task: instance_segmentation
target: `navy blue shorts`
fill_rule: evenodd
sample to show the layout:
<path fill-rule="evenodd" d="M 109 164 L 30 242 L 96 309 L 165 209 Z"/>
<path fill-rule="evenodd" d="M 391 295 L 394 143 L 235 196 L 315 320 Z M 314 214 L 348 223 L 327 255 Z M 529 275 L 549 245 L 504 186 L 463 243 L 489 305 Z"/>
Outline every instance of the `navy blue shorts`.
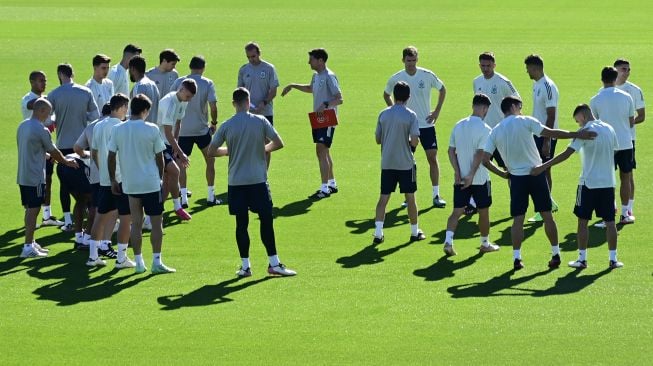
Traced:
<path fill-rule="evenodd" d="M 536 212 L 542 212 L 551 211 L 552 205 L 548 184 L 544 173 L 537 176 L 526 175 L 522 176 L 509 175 L 510 187 L 510 196 L 511 200 L 510 205 L 511 216 L 513 217 L 525 215 L 529 204 L 529 195 L 532 200 Z"/>
<path fill-rule="evenodd" d="M 546 157 L 542 157 L 541 152 L 544 139 L 544 137 L 539 137 L 534 135 L 534 141 L 535 141 L 538 152 L 540 152 L 540 157 L 542 158 L 542 162 L 544 163 L 552 159 L 553 156 L 555 156 L 555 150 L 557 143 L 557 139 L 551 139 L 550 148 L 550 155 Z"/>
<path fill-rule="evenodd" d="M 505 162 L 503 160 L 497 148 L 495 150 L 492 155 L 492 157 L 500 168 L 506 168 Z"/>
<path fill-rule="evenodd" d="M 47 159 L 46 160 L 46 165 L 45 169 L 46 173 L 46 176 L 52 176 L 54 172 L 54 161 L 51 157 Z"/>
<path fill-rule="evenodd" d="M 146 215 L 153 216 L 160 216 L 163 212 L 163 202 L 162 197 L 160 189 L 159 191 L 149 193 L 141 194 L 130 194 L 127 196 L 141 200 L 141 204 L 143 208 Z"/>
<path fill-rule="evenodd" d="M 602 188 L 590 189 L 583 185 L 579 185 L 577 190 L 576 203 L 574 209 L 574 213 L 579 219 L 592 220 L 592 213 L 596 211 L 596 216 L 599 217 L 606 222 L 611 222 L 615 221 L 615 188 Z"/>
<path fill-rule="evenodd" d="M 232 215 L 237 215 L 246 214 L 250 210 L 255 213 L 263 215 L 271 215 L 273 205 L 268 183 L 266 182 L 248 185 L 228 185 L 228 197 L 229 213 Z"/>
<path fill-rule="evenodd" d="M 472 185 L 463 190 L 461 184 L 454 184 L 454 208 L 463 208 L 468 205 L 471 197 L 473 197 L 477 208 L 482 209 L 490 207 L 492 203 L 491 192 L 491 183 L 488 179 L 485 184 L 479 185 Z"/>
<path fill-rule="evenodd" d="M 83 194 L 88 194 L 92 193 L 91 186 L 88 179 L 87 171 L 89 168 L 80 163 L 78 159 L 79 167 L 77 169 L 61 164 L 57 164 L 57 175 L 60 181 L 61 188 L 69 192 L 77 192 Z"/>
<path fill-rule="evenodd" d="M 318 143 L 324 144 L 328 148 L 330 148 L 332 144 L 335 131 L 335 127 L 326 127 L 312 130 L 313 142 Z"/>
<path fill-rule="evenodd" d="M 164 167 L 168 165 L 169 163 L 174 161 L 174 153 L 171 145 L 169 145 L 165 144 L 166 147 L 164 151 L 163 150 L 164 163 Z"/>
<path fill-rule="evenodd" d="M 615 169 L 619 169 L 620 172 L 625 173 L 630 173 L 635 167 L 634 153 L 634 149 L 628 149 L 624 150 L 619 150 L 614 153 L 614 157 Z"/>
<path fill-rule="evenodd" d="M 98 213 L 105 214 L 117 209 L 120 216 L 121 215 L 129 215 L 130 213 L 129 200 L 127 195 L 123 193 L 120 195 L 114 195 L 111 190 L 111 186 L 99 186 L 99 199 L 97 207 Z M 120 183 L 121 191 L 123 186 Z"/>
<path fill-rule="evenodd" d="M 91 184 L 91 199 L 90 206 L 93 207 L 97 207 L 99 202 L 99 196 L 100 184 L 98 183 L 95 183 Z"/>
<path fill-rule="evenodd" d="M 632 162 L 633 170 L 636 169 L 636 157 L 635 144 L 635 140 L 632 140 L 633 148 L 633 160 Z"/>
<path fill-rule="evenodd" d="M 416 165 L 412 169 L 404 170 L 386 169 L 382 169 L 381 174 L 381 188 L 380 190 L 382 195 L 388 195 L 394 192 L 398 183 L 399 185 L 400 193 L 413 193 L 417 191 L 416 174 Z"/>
<path fill-rule="evenodd" d="M 179 136 L 178 143 L 181 149 L 187 156 L 191 155 L 194 145 L 197 145 L 200 150 L 201 150 L 208 146 L 211 141 L 211 136 L 209 131 L 205 135 L 199 136 Z"/>
<path fill-rule="evenodd" d="M 45 194 L 45 184 L 40 184 L 37 186 L 29 186 L 19 185 L 22 205 L 27 208 L 40 208 L 44 202 Z"/>
<path fill-rule="evenodd" d="M 419 140 L 424 150 L 429 150 L 438 149 L 437 139 L 435 129 L 435 127 L 429 127 L 425 128 L 419 128 L 420 133 Z"/>

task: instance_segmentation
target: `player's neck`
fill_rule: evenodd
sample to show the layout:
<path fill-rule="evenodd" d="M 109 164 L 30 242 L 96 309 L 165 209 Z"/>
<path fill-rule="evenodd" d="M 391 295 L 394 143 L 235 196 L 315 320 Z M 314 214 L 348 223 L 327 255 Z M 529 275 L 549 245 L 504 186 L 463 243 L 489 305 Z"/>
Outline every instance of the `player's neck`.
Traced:
<path fill-rule="evenodd" d="M 408 75 L 413 76 L 416 74 L 417 70 L 416 66 L 415 68 L 405 68 L 405 71 Z"/>
<path fill-rule="evenodd" d="M 483 73 L 484 78 L 489 80 L 490 79 L 493 77 L 494 77 L 495 73 L 493 72 L 487 76 L 484 74 Z"/>
<path fill-rule="evenodd" d="M 102 82 L 104 78 L 102 78 L 102 77 L 98 75 L 94 75 L 93 78 L 97 83 L 102 84 Z"/>
<path fill-rule="evenodd" d="M 619 77 L 616 81 L 616 85 L 619 86 L 624 85 L 627 81 L 627 79 L 619 79 Z"/>
<path fill-rule="evenodd" d="M 42 92 L 37 90 L 31 89 L 31 92 L 39 97 L 42 97 Z"/>

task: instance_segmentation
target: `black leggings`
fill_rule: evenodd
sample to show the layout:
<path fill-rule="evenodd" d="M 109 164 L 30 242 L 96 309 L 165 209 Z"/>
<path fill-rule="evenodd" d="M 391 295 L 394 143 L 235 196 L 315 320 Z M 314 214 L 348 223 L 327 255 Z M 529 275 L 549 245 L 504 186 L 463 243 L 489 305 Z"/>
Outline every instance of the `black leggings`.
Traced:
<path fill-rule="evenodd" d="M 62 207 L 62 211 L 65 212 L 71 212 L 71 198 L 70 196 L 71 194 L 66 187 L 63 187 L 63 185 L 60 185 L 60 189 L 59 193 L 60 201 Z M 60 149 L 61 152 L 64 157 L 69 154 L 73 153 L 75 151 L 72 149 Z"/>
<path fill-rule="evenodd" d="M 249 254 L 250 240 L 248 232 L 249 216 L 247 212 L 236 215 L 236 239 L 241 259 L 242 258 L 249 258 Z M 259 213 L 260 229 L 260 235 L 268 256 L 272 256 L 277 254 L 274 230 L 273 225 L 273 218 L 271 214 L 263 215 Z"/>

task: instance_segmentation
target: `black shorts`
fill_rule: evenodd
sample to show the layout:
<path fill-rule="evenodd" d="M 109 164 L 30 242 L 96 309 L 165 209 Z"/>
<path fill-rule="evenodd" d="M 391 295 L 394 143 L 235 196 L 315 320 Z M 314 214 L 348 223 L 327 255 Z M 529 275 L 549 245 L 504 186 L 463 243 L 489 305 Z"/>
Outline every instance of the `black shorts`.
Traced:
<path fill-rule="evenodd" d="M 636 169 L 636 157 L 635 144 L 635 140 L 632 140 L 633 148 L 633 155 L 632 166 L 633 170 Z"/>
<path fill-rule="evenodd" d="M 45 194 L 45 184 L 40 184 L 36 186 L 29 186 L 19 185 L 21 198 L 21 202 L 24 207 L 31 208 L 40 208 L 44 202 Z"/>
<path fill-rule="evenodd" d="M 130 211 L 129 200 L 127 195 L 123 193 L 120 195 L 114 195 L 111 190 L 111 186 L 100 186 L 99 191 L 99 199 L 97 207 L 98 213 L 105 214 L 117 209 L 120 216 L 121 215 L 129 215 Z M 121 190 L 123 186 L 120 184 Z"/>
<path fill-rule="evenodd" d="M 416 165 L 412 169 L 404 170 L 382 169 L 381 174 L 381 195 L 388 195 L 394 192 L 398 182 L 400 190 L 400 193 L 413 193 L 417 191 L 416 174 Z"/>
<path fill-rule="evenodd" d="M 161 192 L 160 190 L 158 191 L 142 194 L 130 194 L 127 196 L 141 200 L 141 204 L 144 209 L 145 214 L 151 216 L 160 216 L 163 212 L 163 202 Z"/>
<path fill-rule="evenodd" d="M 250 210 L 255 213 L 263 215 L 271 215 L 273 205 L 268 183 L 266 182 L 248 185 L 228 185 L 228 197 L 229 213 L 232 215 L 237 215 L 246 214 Z"/>
<path fill-rule="evenodd" d="M 619 150 L 614 153 L 614 157 L 615 169 L 619 169 L 620 172 L 625 173 L 629 173 L 635 168 L 634 153 L 634 149 L 628 149 L 624 150 Z"/>
<path fill-rule="evenodd" d="M 98 183 L 95 183 L 91 184 L 91 199 L 90 206 L 93 207 L 97 207 L 99 202 L 99 196 L 100 184 Z"/>
<path fill-rule="evenodd" d="M 211 136 L 209 131 L 205 135 L 199 136 L 179 136 L 178 143 L 181 149 L 187 156 L 191 155 L 195 143 L 201 151 L 202 150 L 209 145 L 211 141 Z"/>
<path fill-rule="evenodd" d="M 541 155 L 542 147 L 544 139 L 544 137 L 539 137 L 534 135 L 534 141 L 535 141 L 538 152 L 540 152 L 540 157 L 542 157 L 542 160 L 543 164 L 544 163 L 552 159 L 553 156 L 555 156 L 555 150 L 557 143 L 557 139 L 551 139 L 550 148 L 550 153 L 548 157 L 543 157 Z"/>
<path fill-rule="evenodd" d="M 57 164 L 57 175 L 60 181 L 61 188 L 69 192 L 77 192 L 83 194 L 88 194 L 92 193 L 91 187 L 86 172 L 88 168 L 81 166 L 77 169 L 61 164 Z"/>
<path fill-rule="evenodd" d="M 492 155 L 492 157 L 500 168 L 506 168 L 505 162 L 503 160 L 497 148 L 495 150 Z"/>
<path fill-rule="evenodd" d="M 491 183 L 488 179 L 483 185 L 472 185 L 462 190 L 462 185 L 458 184 L 454 185 L 454 208 L 463 208 L 468 205 L 471 197 L 473 197 L 478 209 L 482 209 L 490 207 L 492 203 L 491 192 Z"/>
<path fill-rule="evenodd" d="M 533 200 L 534 206 L 536 212 L 542 212 L 551 211 L 552 205 L 548 184 L 544 173 L 537 176 L 526 175 L 522 176 L 509 175 L 510 185 L 510 209 L 512 217 L 525 215 L 529 202 L 529 196 Z"/>
<path fill-rule="evenodd" d="M 168 165 L 169 163 L 174 161 L 174 153 L 171 145 L 169 145 L 165 144 L 165 150 L 163 151 L 164 163 L 164 167 Z"/>
<path fill-rule="evenodd" d="M 46 167 L 45 165 L 46 176 L 52 176 L 54 172 L 54 161 L 51 157 L 47 159 L 46 160 Z"/>
<path fill-rule="evenodd" d="M 328 148 L 330 148 L 332 144 L 335 131 L 335 127 L 326 127 L 312 130 L 313 142 L 318 143 L 324 144 Z"/>
<path fill-rule="evenodd" d="M 596 216 L 601 218 L 606 222 L 611 222 L 615 221 L 615 188 L 604 188 L 590 189 L 583 185 L 579 185 L 577 190 L 576 203 L 574 209 L 574 213 L 579 219 L 592 220 L 592 213 L 596 211 Z"/>
<path fill-rule="evenodd" d="M 435 129 L 435 127 L 429 127 L 425 128 L 419 128 L 420 134 L 419 139 L 422 146 L 424 150 L 429 150 L 438 149 L 437 139 Z"/>

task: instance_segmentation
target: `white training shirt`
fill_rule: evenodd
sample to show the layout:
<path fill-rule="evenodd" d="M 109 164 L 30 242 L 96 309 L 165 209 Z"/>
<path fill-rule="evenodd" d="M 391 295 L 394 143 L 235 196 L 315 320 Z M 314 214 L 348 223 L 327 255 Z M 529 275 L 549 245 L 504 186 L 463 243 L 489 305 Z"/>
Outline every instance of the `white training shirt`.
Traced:
<path fill-rule="evenodd" d="M 628 81 L 627 80 L 624 84 L 620 85 L 616 85 L 616 89 L 617 88 L 629 94 L 633 100 L 635 110 L 644 109 L 645 107 L 645 103 L 642 91 L 638 86 Z M 631 129 L 632 140 L 636 140 L 636 129 L 634 125 Z"/>
<path fill-rule="evenodd" d="M 475 116 L 470 116 L 457 122 L 453 129 L 450 137 L 449 146 L 455 148 L 458 165 L 460 170 L 461 178 L 467 176 L 471 170 L 476 152 L 485 148 L 488 138 L 492 129 L 479 117 Z M 481 163 L 478 168 L 474 176 L 472 183 L 474 185 L 483 185 L 490 179 L 488 171 Z"/>
<path fill-rule="evenodd" d="M 559 94 L 557 86 L 555 84 L 548 76 L 545 75 L 533 84 L 533 109 L 532 116 L 545 125 L 547 120 L 547 108 L 554 107 L 556 110 L 553 128 L 558 130 L 558 118 L 559 110 L 558 106 Z"/>
<path fill-rule="evenodd" d="M 121 93 L 125 95 L 125 96 L 129 96 L 129 72 L 120 63 L 111 67 L 109 72 L 108 77 L 114 84 L 114 89 L 115 93 Z"/>
<path fill-rule="evenodd" d="M 426 128 L 433 127 L 433 124 L 426 122 L 426 119 L 431 112 L 431 89 L 441 90 L 445 84 L 430 70 L 418 67 L 414 75 L 408 74 L 405 69 L 399 71 L 390 77 L 385 88 L 385 93 L 389 95 L 393 95 L 394 86 L 397 82 L 402 81 L 406 82 L 410 88 L 410 97 L 406 105 L 409 109 L 415 112 L 417 116 L 419 124 L 419 128 Z"/>
<path fill-rule="evenodd" d="M 634 117 L 635 110 L 633 100 L 629 94 L 614 87 L 608 87 L 600 90 L 598 94 L 591 98 L 590 103 L 590 107 L 595 117 L 600 120 L 612 126 L 617 135 L 618 143 L 618 150 L 625 150 L 633 148 L 629 117 Z"/>
<path fill-rule="evenodd" d="M 90 78 L 85 85 L 87 87 L 91 90 L 95 102 L 98 107 L 99 112 L 101 113 L 103 106 L 110 101 L 111 97 L 115 94 L 114 89 L 113 83 L 110 79 L 106 78 L 102 80 L 102 83 L 98 83 L 95 79 Z"/>
<path fill-rule="evenodd" d="M 27 104 L 32 100 L 40 98 L 39 97 L 39 96 L 31 91 L 30 90 L 21 100 L 21 109 L 22 115 L 24 120 L 29 119 L 30 119 L 32 115 L 32 110 L 27 109 Z M 52 125 L 53 121 L 53 114 L 51 114 L 49 118 L 45 121 L 44 125 L 47 127 Z"/>
<path fill-rule="evenodd" d="M 166 138 L 165 131 L 165 126 L 167 125 L 172 127 L 172 131 L 174 132 L 176 122 L 181 120 L 185 115 L 186 109 L 188 105 L 188 102 L 183 102 L 179 100 L 176 94 L 176 91 L 172 91 L 163 97 L 159 102 L 157 123 L 160 129 L 160 133 L 163 140 L 167 145 L 171 145 L 170 141 Z"/>
<path fill-rule="evenodd" d="M 502 99 L 508 96 L 512 96 L 521 97 L 513 85 L 506 77 L 499 73 L 495 72 L 491 78 L 486 79 L 482 74 L 473 80 L 473 87 L 474 93 L 484 93 L 491 99 L 491 105 L 484 120 L 485 123 L 492 128 L 498 124 L 504 117 L 504 115 L 500 107 Z"/>
<path fill-rule="evenodd" d="M 92 149 L 97 150 L 98 168 L 101 186 L 111 186 L 111 181 L 109 175 L 108 164 L 109 144 L 113 127 L 123 122 L 118 119 L 111 117 L 97 123 L 93 131 Z M 117 155 L 116 160 L 115 180 L 120 183 L 122 179 L 120 172 L 119 159 Z"/>
<path fill-rule="evenodd" d="M 532 117 L 520 115 L 510 115 L 501 121 L 491 132 L 484 150 L 488 153 L 492 154 L 497 148 L 510 174 L 518 176 L 529 175 L 532 168 L 541 164 L 542 162 L 534 140 L 532 135 L 539 136 L 544 127 L 541 123 Z"/>
<path fill-rule="evenodd" d="M 597 136 L 592 140 L 586 140 L 574 139 L 569 147 L 581 154 L 582 168 L 579 184 L 584 185 L 589 189 L 606 188 L 611 188 L 616 186 L 615 172 L 614 167 L 614 153 L 618 145 L 617 136 L 614 130 L 611 126 L 604 122 L 595 120 L 586 123 L 584 129 L 596 132 Z"/>

